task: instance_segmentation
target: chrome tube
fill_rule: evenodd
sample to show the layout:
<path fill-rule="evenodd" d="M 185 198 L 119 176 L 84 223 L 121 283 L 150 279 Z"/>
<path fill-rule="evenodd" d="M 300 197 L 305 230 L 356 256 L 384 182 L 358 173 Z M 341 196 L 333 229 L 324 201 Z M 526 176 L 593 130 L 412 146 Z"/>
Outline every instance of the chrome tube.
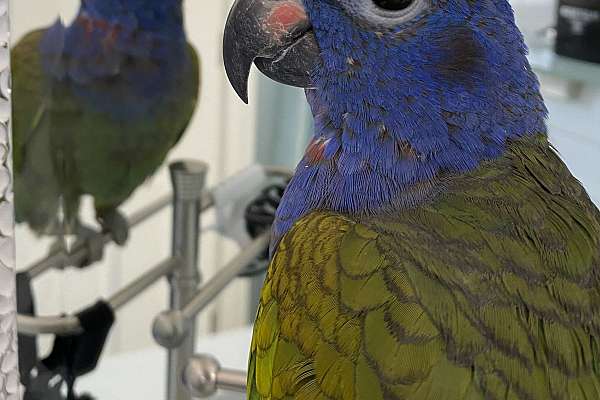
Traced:
<path fill-rule="evenodd" d="M 84 260 L 88 256 L 86 247 L 84 242 L 79 241 L 74 244 L 72 251 L 68 254 L 60 249 L 55 250 L 50 253 L 41 260 L 33 264 L 24 270 L 29 276 L 32 279 L 51 269 L 64 267 L 74 265 Z M 159 212 L 172 203 L 172 195 L 165 195 L 127 218 L 130 229 L 142 223 Z M 264 166 L 266 173 L 271 177 L 279 177 L 287 179 L 292 177 L 293 171 L 285 167 L 271 166 Z M 211 191 L 203 193 L 201 200 L 201 211 L 205 211 L 214 205 L 214 201 L 211 194 Z M 97 235 L 102 236 L 105 245 L 112 241 L 111 235 L 107 233 L 100 233 Z"/>
<path fill-rule="evenodd" d="M 234 370 L 228 369 L 221 369 L 217 375 L 217 388 L 230 391 L 245 393 L 246 391 L 246 386 L 247 374 L 243 371 Z"/>
<path fill-rule="evenodd" d="M 73 246 L 72 250 L 68 253 L 61 249 L 54 250 L 43 259 L 33 264 L 24 271 L 33 279 L 38 276 L 51 269 L 58 268 L 62 268 L 67 266 L 76 265 L 86 259 L 89 254 L 84 241 L 78 240 Z M 130 229 L 143 222 L 162 210 L 171 203 L 172 196 L 168 195 L 161 198 L 133 214 L 127 218 Z M 101 237 L 104 245 L 106 245 L 112 241 L 111 233 L 106 233 L 98 232 L 97 235 Z"/>
<path fill-rule="evenodd" d="M 198 263 L 200 228 L 201 203 L 208 167 L 205 163 L 188 161 L 171 164 L 170 169 L 174 195 L 173 204 L 173 225 L 172 256 L 180 260 L 178 267 L 174 269 L 170 277 L 170 310 L 179 310 L 192 299 L 201 279 Z M 167 385 L 167 400 L 191 400 L 191 395 L 184 387 L 182 383 L 182 375 L 188 359 L 193 355 L 195 344 L 195 319 L 189 321 L 186 327 L 189 334 L 175 347 L 169 349 L 168 354 Z"/>
<path fill-rule="evenodd" d="M 67 335 L 81 334 L 82 330 L 79 319 L 75 316 L 67 316 L 63 317 L 53 316 L 48 316 L 34 317 L 22 315 L 17 315 L 17 326 L 19 334 L 30 335 L 48 334 Z"/>
<path fill-rule="evenodd" d="M 159 280 L 173 271 L 179 264 L 179 260 L 176 258 L 169 258 L 158 265 L 110 297 L 108 301 L 112 309 L 116 311 L 126 304 Z"/>

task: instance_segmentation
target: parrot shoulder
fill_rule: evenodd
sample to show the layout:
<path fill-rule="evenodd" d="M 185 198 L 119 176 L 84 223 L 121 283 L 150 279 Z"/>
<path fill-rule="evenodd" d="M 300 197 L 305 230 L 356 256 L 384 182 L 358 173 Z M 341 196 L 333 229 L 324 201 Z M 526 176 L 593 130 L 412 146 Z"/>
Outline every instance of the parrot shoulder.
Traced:
<path fill-rule="evenodd" d="M 544 138 L 521 139 L 509 145 L 507 155 L 461 177 L 454 177 L 446 192 L 427 204 L 400 212 L 355 220 L 332 212 L 315 211 L 300 219 L 281 241 L 273 257 L 263 289 L 252 342 L 248 383 L 249 399 L 394 399 L 421 400 L 439 398 L 453 400 L 492 398 L 600 398 L 599 366 L 600 304 L 600 215 L 582 188 Z"/>
<path fill-rule="evenodd" d="M 282 240 L 274 255 L 262 293 L 253 338 L 249 370 L 248 389 L 250 399 L 374 399 L 401 398 L 410 393 L 421 398 L 463 398 L 469 391 L 470 371 L 450 363 L 445 356 L 442 336 L 420 303 L 407 270 L 408 263 L 397 263 L 382 246 L 381 235 L 377 231 L 338 214 L 326 212 L 314 212 L 299 220 Z"/>
<path fill-rule="evenodd" d="M 404 265 L 418 301 L 443 337 L 446 356 L 453 364 L 472 368 L 474 381 L 483 398 L 600 398 L 599 364 L 600 310 L 598 306 L 600 298 L 600 214 L 582 187 L 543 136 L 519 139 L 509 144 L 506 155 L 451 183 L 447 192 L 434 202 L 402 213 L 396 218 L 382 219 L 373 223 L 381 233 L 379 242 L 382 252 L 390 257 L 392 265 Z"/>

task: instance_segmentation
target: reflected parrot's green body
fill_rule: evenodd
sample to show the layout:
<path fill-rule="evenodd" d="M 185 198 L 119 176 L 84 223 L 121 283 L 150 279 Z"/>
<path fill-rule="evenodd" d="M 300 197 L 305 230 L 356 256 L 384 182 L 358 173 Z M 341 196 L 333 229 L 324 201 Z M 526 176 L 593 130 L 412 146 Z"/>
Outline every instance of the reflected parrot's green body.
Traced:
<path fill-rule="evenodd" d="M 368 400 L 395 399 L 418 400 L 549 399 L 590 400 L 600 398 L 600 213 L 542 135 L 513 141 L 502 158 L 484 163 L 472 172 L 442 177 L 427 186 L 412 188 L 429 194 L 430 200 L 416 207 L 376 216 L 355 219 L 331 212 L 314 211 L 300 219 L 282 239 L 274 255 L 263 291 L 252 343 L 248 387 L 248 399 L 353 399 Z"/>
<path fill-rule="evenodd" d="M 116 118 L 102 110 L 95 109 L 74 94 L 72 83 L 51 78 L 43 71 L 40 44 L 46 30 L 38 30 L 25 36 L 12 51 L 14 115 L 14 149 L 16 208 L 17 221 L 26 222 L 37 232 L 42 233 L 52 229 L 61 198 L 68 222 L 76 221 L 80 196 L 87 194 L 93 197 L 98 215 L 116 208 L 161 165 L 170 149 L 176 144 L 185 130 L 196 105 L 199 83 L 199 64 L 194 48 L 187 46 L 189 61 L 166 93 L 152 93 L 159 98 L 150 113 L 130 118 L 126 115 Z M 103 77 L 86 83 L 85 88 L 89 93 L 106 91 L 126 105 L 135 105 L 137 101 L 127 83 L 126 78 L 117 72 L 112 78 Z M 130 59 L 125 67 L 135 75 L 135 68 L 146 69 L 159 68 L 150 61 Z"/>

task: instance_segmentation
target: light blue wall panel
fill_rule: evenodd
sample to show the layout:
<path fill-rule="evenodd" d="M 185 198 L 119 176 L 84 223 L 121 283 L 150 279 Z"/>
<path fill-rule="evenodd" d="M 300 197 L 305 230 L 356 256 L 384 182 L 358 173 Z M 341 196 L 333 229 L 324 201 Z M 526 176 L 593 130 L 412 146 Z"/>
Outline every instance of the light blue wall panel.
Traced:
<path fill-rule="evenodd" d="M 303 90 L 286 86 L 276 83 L 261 75 L 259 79 L 257 100 L 260 105 L 258 109 L 256 155 L 258 161 L 265 164 L 285 165 L 289 167 L 295 167 L 302 155 L 312 133 L 312 118 L 310 114 Z"/>

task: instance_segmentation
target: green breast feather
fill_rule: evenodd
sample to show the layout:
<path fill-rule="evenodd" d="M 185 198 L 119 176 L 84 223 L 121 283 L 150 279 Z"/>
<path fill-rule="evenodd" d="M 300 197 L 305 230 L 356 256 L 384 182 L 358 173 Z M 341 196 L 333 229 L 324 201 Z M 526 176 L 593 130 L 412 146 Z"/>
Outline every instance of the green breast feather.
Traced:
<path fill-rule="evenodd" d="M 368 400 L 391 399 L 422 400 L 428 399 L 465 400 L 502 399 L 600 399 L 599 306 L 600 216 L 582 188 L 544 140 L 530 140 L 511 145 L 508 155 L 468 175 L 451 178 L 447 191 L 429 204 L 382 218 L 365 218 L 360 221 L 329 212 L 314 212 L 300 220 L 281 242 L 272 261 L 262 293 L 252 344 L 248 381 L 248 399 L 319 399 Z"/>

